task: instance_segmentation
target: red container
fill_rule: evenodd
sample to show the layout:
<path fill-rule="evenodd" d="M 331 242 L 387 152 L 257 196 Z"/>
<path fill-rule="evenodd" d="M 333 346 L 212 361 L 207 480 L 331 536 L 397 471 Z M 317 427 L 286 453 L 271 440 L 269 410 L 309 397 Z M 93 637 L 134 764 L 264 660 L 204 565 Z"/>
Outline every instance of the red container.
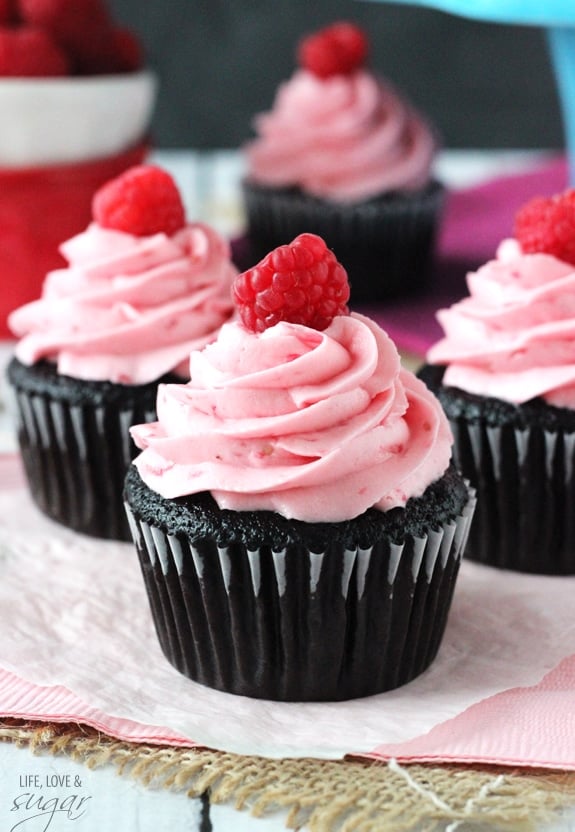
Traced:
<path fill-rule="evenodd" d="M 85 229 L 91 219 L 91 203 L 93 194 L 100 186 L 126 169 L 143 161 L 149 147 L 144 143 L 120 154 L 87 162 L 29 168 L 0 168 L 0 338 L 13 337 L 7 326 L 7 316 L 13 309 L 39 297 L 46 272 L 66 265 L 57 248 L 61 243 Z"/>

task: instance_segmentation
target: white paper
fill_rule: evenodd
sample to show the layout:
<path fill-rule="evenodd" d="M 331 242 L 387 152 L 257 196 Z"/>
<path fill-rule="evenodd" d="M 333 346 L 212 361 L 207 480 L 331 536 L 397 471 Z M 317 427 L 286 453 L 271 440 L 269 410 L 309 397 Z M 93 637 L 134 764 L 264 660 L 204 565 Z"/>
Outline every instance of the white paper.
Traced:
<path fill-rule="evenodd" d="M 135 549 L 131 544 L 105 542 L 81 536 L 44 518 L 34 506 L 6 459 L 0 465 L 0 667 L 40 686 L 64 685 L 86 703 L 113 717 L 167 728 L 199 744 L 231 752 L 275 757 L 302 756 L 337 758 L 349 753 L 367 752 L 384 743 L 400 742 L 416 737 L 482 699 L 507 688 L 534 684 L 563 659 L 575 652 L 575 577 L 540 577 L 509 573 L 469 563 L 463 564 L 444 641 L 434 665 L 419 678 L 400 689 L 368 698 L 340 703 L 276 703 L 223 694 L 191 682 L 172 668 L 161 652 L 152 622 Z"/>

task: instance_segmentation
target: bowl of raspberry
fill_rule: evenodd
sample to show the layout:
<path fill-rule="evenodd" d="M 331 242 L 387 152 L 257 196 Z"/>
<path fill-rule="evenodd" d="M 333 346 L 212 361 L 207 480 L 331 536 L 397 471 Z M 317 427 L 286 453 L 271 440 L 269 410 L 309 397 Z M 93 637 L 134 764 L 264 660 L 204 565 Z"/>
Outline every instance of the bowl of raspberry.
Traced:
<path fill-rule="evenodd" d="M 141 43 L 133 31 L 117 26 L 103 0 L 0 0 L 0 337 L 8 336 L 6 317 L 11 310 L 37 296 L 45 273 L 64 264 L 58 246 L 88 224 L 93 193 L 104 183 L 144 160 L 148 149 L 148 133 L 157 91 L 156 74 L 146 66 Z"/>

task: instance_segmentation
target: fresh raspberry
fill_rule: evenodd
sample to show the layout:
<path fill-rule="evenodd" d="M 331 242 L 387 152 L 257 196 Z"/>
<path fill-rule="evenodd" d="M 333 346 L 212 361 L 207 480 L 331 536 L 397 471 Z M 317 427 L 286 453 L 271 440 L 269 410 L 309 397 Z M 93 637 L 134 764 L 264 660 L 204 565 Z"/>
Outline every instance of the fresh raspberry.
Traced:
<path fill-rule="evenodd" d="M 60 46 L 66 50 L 72 60 L 74 71 L 80 74 L 93 74 L 112 71 L 111 67 L 115 59 L 113 25 L 103 0 L 19 0 L 21 15 L 25 21 L 48 31 Z"/>
<path fill-rule="evenodd" d="M 348 314 L 347 302 L 350 294 L 346 271 L 321 237 L 307 232 L 295 238 L 290 244 L 276 248 L 254 267 L 239 275 L 233 284 L 233 295 L 243 324 L 251 331 L 260 332 L 282 321 L 306 325 L 320 331 L 324 330 L 336 315 Z"/>
<path fill-rule="evenodd" d="M 15 28 L 0 26 L 0 77 L 9 77 L 63 76 L 68 74 L 69 68 L 67 59 L 65 54 L 51 38 L 49 34 L 39 29 L 25 26 Z"/>
<path fill-rule="evenodd" d="M 117 71 L 124 72 L 131 72 L 140 69 L 143 65 L 143 50 L 139 39 L 130 29 L 124 28 L 116 28 L 113 33 L 114 43 L 115 60 L 117 67 Z"/>
<path fill-rule="evenodd" d="M 126 232 L 138 236 L 145 236 L 163 232 L 169 236 L 185 226 L 185 210 L 177 187 L 171 176 L 159 167 L 143 165 L 131 168 L 99 189 L 93 198 L 92 207 L 93 218 L 102 227 Z"/>
<path fill-rule="evenodd" d="M 297 56 L 299 65 L 321 78 L 326 78 L 339 74 L 350 74 L 365 64 L 368 52 L 368 40 L 362 29 L 353 23 L 343 21 L 336 23 L 302 39 L 298 48 Z"/>
<path fill-rule="evenodd" d="M 565 262 L 575 265 L 575 189 L 571 189 L 549 198 L 537 197 L 525 204 L 518 212 L 515 218 L 515 236 L 525 253 L 545 253 L 550 254 Z"/>
<path fill-rule="evenodd" d="M 18 19 L 15 6 L 15 0 L 0 0 L 0 24 L 3 25 L 10 23 L 15 23 Z"/>

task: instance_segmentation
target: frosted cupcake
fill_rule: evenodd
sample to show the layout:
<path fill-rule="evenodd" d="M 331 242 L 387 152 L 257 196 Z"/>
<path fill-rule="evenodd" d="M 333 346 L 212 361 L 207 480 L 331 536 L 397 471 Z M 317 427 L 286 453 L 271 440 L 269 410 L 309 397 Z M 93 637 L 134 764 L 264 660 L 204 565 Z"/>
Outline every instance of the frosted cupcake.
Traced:
<path fill-rule="evenodd" d="M 573 478 L 575 451 L 575 190 L 549 199 L 535 199 L 517 214 L 515 238 L 502 241 L 495 258 L 467 278 L 470 296 L 437 314 L 446 335 L 427 354 L 428 366 L 420 373 L 442 402 L 455 435 L 454 454 L 457 465 L 478 490 L 478 508 L 467 551 L 470 558 L 498 567 L 536 573 L 575 574 L 575 483 Z"/>
<path fill-rule="evenodd" d="M 64 240 L 80 232 L 90 220 L 90 201 L 99 187 L 128 168 L 143 161 L 150 143 L 148 134 L 156 92 L 156 77 L 145 65 L 143 50 L 135 34 L 117 25 L 103 0 L 11 0 L 0 3 L 0 242 L 0 272 L 3 281 L 0 296 L 0 336 L 8 337 L 7 316 L 12 309 L 38 296 L 45 273 L 64 264 L 57 249 Z"/>
<path fill-rule="evenodd" d="M 19 340 L 7 375 L 17 394 L 19 441 L 32 495 L 40 508 L 53 519 L 76 530 L 99 537 L 130 539 L 121 496 L 126 469 L 135 451 L 128 432 L 130 424 L 154 419 L 157 381 L 175 381 L 189 378 L 188 360 L 190 352 L 207 344 L 232 314 L 231 286 L 237 271 L 230 261 L 228 244 L 207 225 L 186 222 L 179 191 L 168 173 L 150 165 L 131 169 L 99 190 L 94 198 L 94 219 L 85 231 L 64 243 L 61 250 L 68 267 L 47 274 L 40 299 L 13 311 L 8 322 Z"/>
<path fill-rule="evenodd" d="M 141 452 L 127 474 L 125 498 L 159 640 L 170 663 L 193 680 L 232 693 L 279 700 L 336 700 L 369 695 L 403 684 L 421 673 L 435 657 L 442 637 L 475 498 L 450 463 L 452 435 L 438 402 L 414 375 L 401 368 L 398 353 L 387 335 L 371 320 L 347 311 L 348 290 L 345 271 L 319 237 L 305 233 L 238 278 L 233 291 L 242 317 L 223 326 L 215 342 L 190 357 L 191 380 L 186 384 L 159 386 L 157 422 L 131 428 Z"/>
<path fill-rule="evenodd" d="M 431 175 L 437 139 L 426 122 L 396 90 L 366 67 L 368 44 L 365 34 L 351 23 L 337 23 L 303 40 L 298 51 L 299 69 L 279 88 L 271 111 L 258 116 L 255 121 L 256 138 L 245 146 L 247 173 L 244 185 L 248 232 L 254 262 L 270 250 L 304 232 L 320 234 L 345 265 L 350 278 L 352 301 L 377 300 L 421 290 L 429 273 L 439 215 L 443 199 L 443 188 Z"/>

